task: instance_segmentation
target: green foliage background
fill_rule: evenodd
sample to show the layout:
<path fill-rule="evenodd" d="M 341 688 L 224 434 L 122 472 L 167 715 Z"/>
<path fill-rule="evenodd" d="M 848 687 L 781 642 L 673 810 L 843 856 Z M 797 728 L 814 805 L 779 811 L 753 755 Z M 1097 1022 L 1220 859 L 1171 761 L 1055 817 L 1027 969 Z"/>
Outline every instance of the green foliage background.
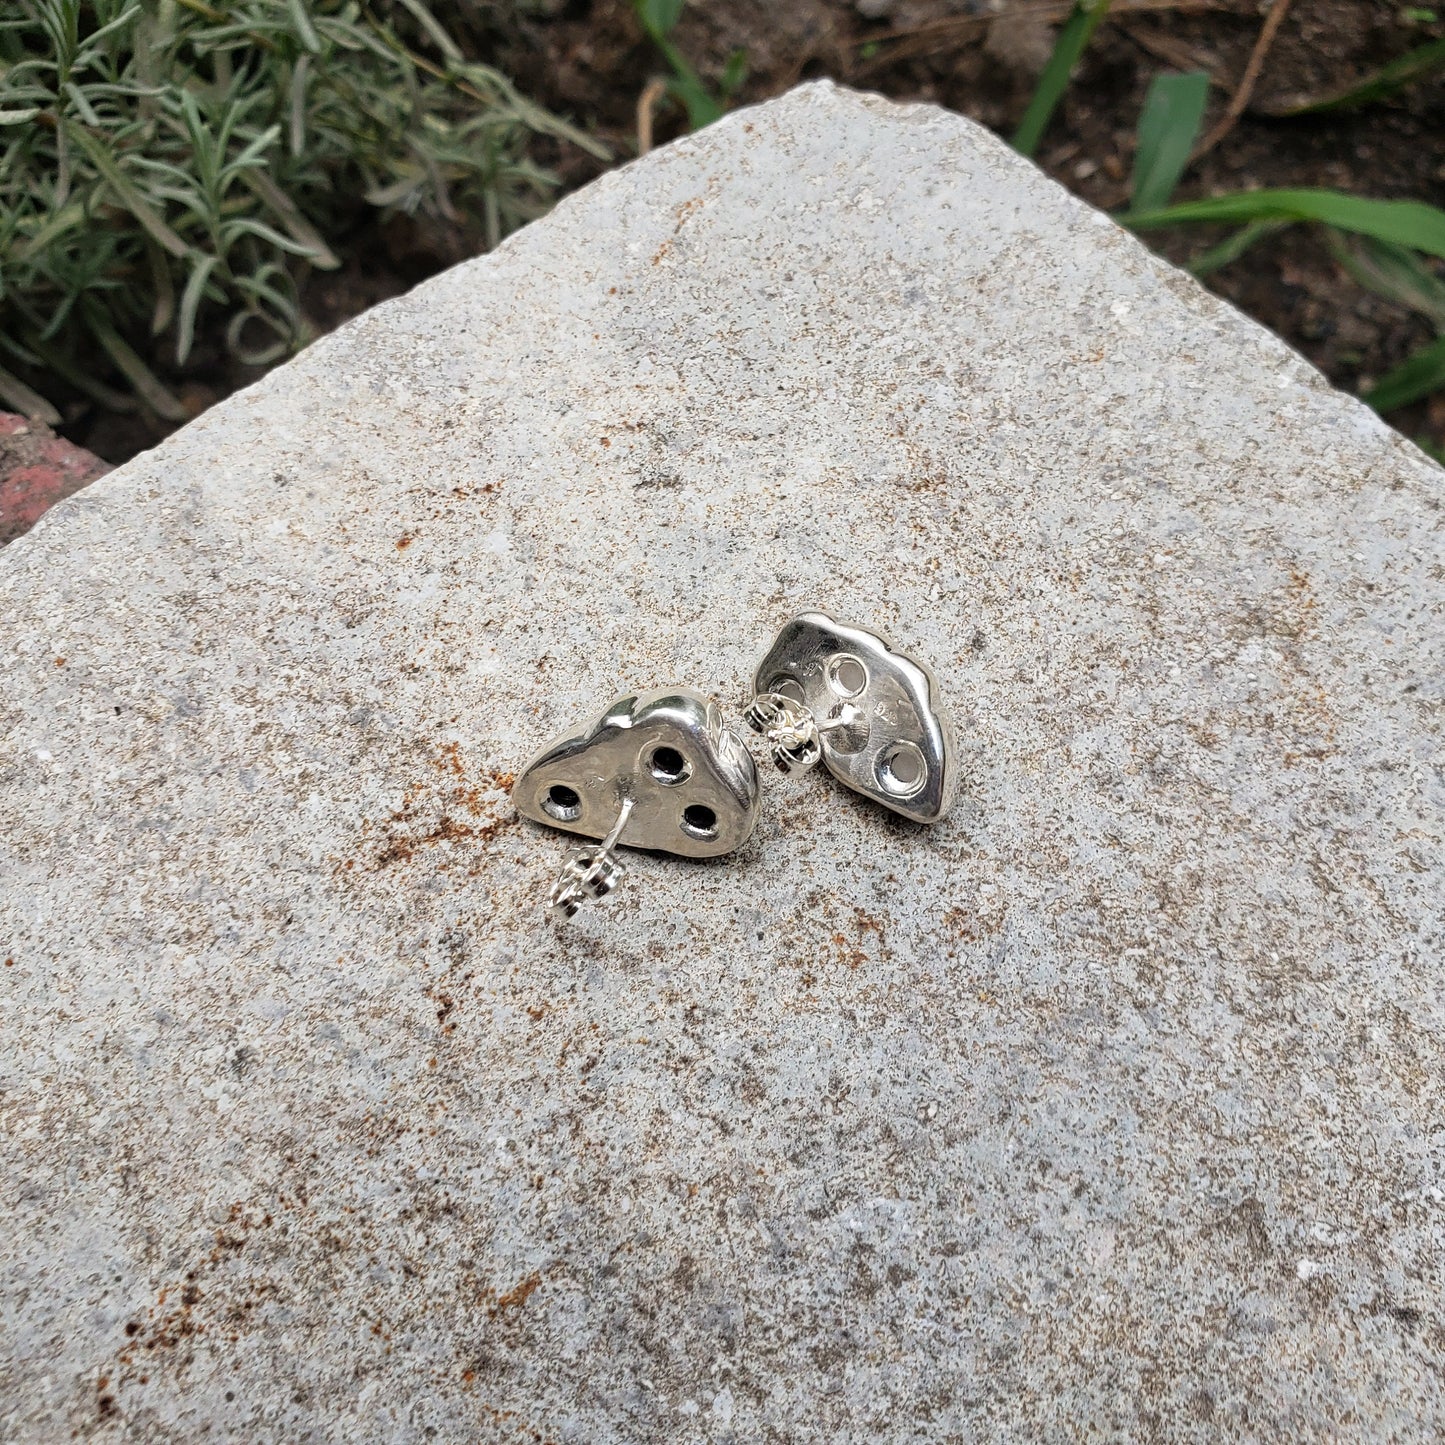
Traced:
<path fill-rule="evenodd" d="M 338 265 L 331 243 L 368 207 L 455 219 L 461 209 L 481 216 L 490 243 L 546 206 L 555 178 L 526 159 L 527 141 L 538 132 L 561 136 L 606 159 L 605 148 L 528 101 L 497 71 L 467 61 L 422 0 L 368 6 L 351 0 L 21 0 L 0 22 L 0 402 L 56 420 L 47 390 L 68 385 L 117 410 L 144 403 L 166 418 L 181 419 L 186 411 L 138 353 L 146 335 L 165 338 L 178 364 L 188 359 L 202 318 L 224 316 L 226 342 L 238 357 L 257 364 L 275 360 L 306 339 L 296 288 L 302 268 Z"/>
<path fill-rule="evenodd" d="M 12 0 L 0 13 L 0 404 L 55 423 L 78 393 L 120 412 L 143 406 L 174 422 L 188 414 L 156 370 L 186 365 L 201 333 L 245 363 L 269 364 L 308 340 L 298 292 L 308 269 L 338 266 L 337 251 L 367 213 L 476 219 L 489 245 L 548 206 L 557 180 L 527 158 L 534 136 L 556 136 L 610 161 L 606 147 L 525 99 L 499 71 L 468 61 L 425 0 Z M 1420 202 L 1371 199 L 1318 189 L 1252 191 L 1169 204 L 1195 156 L 1209 95 L 1208 77 L 1192 73 L 1156 75 L 1139 120 L 1131 205 L 1118 219 L 1140 231 L 1202 222 L 1238 227 L 1189 263 L 1198 275 L 1225 265 L 1287 225 L 1322 225 L 1343 267 L 1362 284 L 1426 317 L 1441 337 L 1376 382 L 1366 399 L 1385 412 L 1445 389 L 1445 211 Z M 746 56 L 734 53 L 714 87 L 705 82 L 673 42 L 685 0 L 631 0 L 640 29 L 667 65 L 666 91 L 696 130 L 721 116 L 746 77 Z M 1046 131 L 1111 0 L 1075 0 L 1014 141 L 1031 155 Z M 1296 106 L 1281 117 L 1377 103 L 1445 69 L 1445 41 L 1433 40 L 1341 90 Z"/>

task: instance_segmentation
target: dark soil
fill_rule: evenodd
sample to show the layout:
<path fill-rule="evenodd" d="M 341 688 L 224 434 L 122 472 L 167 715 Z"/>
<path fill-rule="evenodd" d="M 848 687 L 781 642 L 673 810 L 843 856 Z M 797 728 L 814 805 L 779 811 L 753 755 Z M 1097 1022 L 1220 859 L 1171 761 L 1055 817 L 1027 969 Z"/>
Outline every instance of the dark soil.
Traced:
<path fill-rule="evenodd" d="M 806 79 L 826 76 L 902 100 L 926 100 L 957 110 L 1006 135 L 1018 123 L 1051 47 L 1060 4 L 1049 17 L 1031 0 L 693 0 L 673 37 L 704 77 L 717 78 L 734 50 L 745 51 L 750 71 L 737 104 L 767 99 Z M 1434 79 L 1358 111 L 1282 119 L 1276 112 L 1301 99 L 1330 93 L 1445 32 L 1445 13 L 1383 0 L 1294 0 L 1265 58 L 1249 106 L 1232 130 L 1186 174 L 1176 199 L 1258 187 L 1330 187 L 1361 195 L 1445 202 L 1445 79 Z M 1126 203 L 1137 119 L 1150 78 L 1164 70 L 1203 69 L 1214 81 L 1206 131 L 1219 119 L 1243 75 L 1269 5 L 1238 0 L 1115 0 L 1115 12 L 1098 32 L 1036 157 L 1045 170 L 1089 202 L 1113 210 Z M 623 161 L 636 153 L 638 96 L 663 67 L 635 21 L 630 0 L 456 0 L 447 20 L 472 53 L 506 71 L 529 96 L 597 132 Z M 1423 317 L 1360 288 L 1335 260 L 1319 230 L 1298 225 L 1265 240 L 1205 283 L 1277 332 L 1345 389 L 1358 391 L 1434 335 Z M 476 233 L 393 222 L 355 236 L 343 271 L 313 278 L 305 293 L 308 315 L 324 330 L 478 248 Z M 153 442 L 165 427 L 136 418 L 95 418 L 69 434 L 113 461 Z M 1402 430 L 1436 448 L 1445 447 L 1445 394 L 1390 417 Z M 1196 226 L 1149 234 L 1145 239 L 1173 261 L 1184 262 L 1220 237 Z M 537 151 L 571 189 L 601 169 L 592 157 L 548 143 Z M 191 386 L 197 408 L 248 378 L 217 363 L 205 383 Z M 656 141 L 674 138 L 684 124 L 680 110 L 665 107 L 656 114 Z"/>

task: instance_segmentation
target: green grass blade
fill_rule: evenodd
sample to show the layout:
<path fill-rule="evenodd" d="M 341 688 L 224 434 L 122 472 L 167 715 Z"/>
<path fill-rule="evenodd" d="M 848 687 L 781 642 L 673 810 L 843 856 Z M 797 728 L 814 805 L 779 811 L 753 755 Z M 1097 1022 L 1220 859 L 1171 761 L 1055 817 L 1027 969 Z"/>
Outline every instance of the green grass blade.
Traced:
<path fill-rule="evenodd" d="M 306 144 L 307 96 L 310 56 L 302 56 L 295 66 L 290 83 L 289 132 L 289 144 L 291 157 L 300 157 L 304 152 Z"/>
<path fill-rule="evenodd" d="M 1121 224 L 1137 230 L 1194 222 L 1250 224 L 1261 221 L 1312 221 L 1439 256 L 1445 256 L 1445 210 L 1421 202 L 1366 199 L 1324 189 L 1275 189 L 1239 193 L 1187 202 L 1159 210 L 1129 212 L 1119 217 Z"/>
<path fill-rule="evenodd" d="M 30 327 L 21 327 L 18 332 L 19 340 L 54 374 L 91 397 L 109 410 L 123 414 L 136 411 L 139 407 L 135 397 L 107 386 L 93 378 L 89 371 L 77 365 L 67 356 Z"/>
<path fill-rule="evenodd" d="M 654 41 L 674 72 L 669 88 L 675 98 L 682 102 L 688 114 L 690 131 L 699 130 L 719 119 L 725 112 L 724 104 L 710 93 L 696 72 L 671 42 L 658 35 Z"/>
<path fill-rule="evenodd" d="M 226 242 L 226 251 L 242 236 L 248 235 L 263 240 L 276 249 L 293 255 L 310 256 L 308 247 L 282 234 L 262 221 L 252 217 L 237 217 L 222 224 L 220 231 Z"/>
<path fill-rule="evenodd" d="M 720 119 L 725 112 L 723 105 L 710 94 L 695 74 L 677 75 L 669 84 L 669 89 L 677 99 L 681 101 L 687 112 L 690 132 L 700 130 Z"/>
<path fill-rule="evenodd" d="M 667 38 L 681 17 L 685 0 L 634 0 L 635 12 L 643 29 L 664 57 L 673 72 L 668 88 L 671 96 L 682 103 L 687 112 L 690 131 L 697 131 L 721 118 L 726 109 L 721 97 L 713 94 L 681 53 Z M 726 77 L 737 69 L 730 62 L 722 90 L 723 96 L 728 93 Z"/>
<path fill-rule="evenodd" d="M 208 256 L 201 259 L 191 273 L 184 288 L 180 305 L 176 357 L 178 364 L 184 364 L 188 357 L 194 341 L 195 322 L 207 281 L 217 262 L 217 258 Z"/>
<path fill-rule="evenodd" d="M 1257 242 L 1285 228 L 1291 223 L 1287 221 L 1258 221 L 1244 227 L 1221 242 L 1202 253 L 1187 264 L 1187 269 L 1198 278 L 1231 263 L 1242 255 Z"/>
<path fill-rule="evenodd" d="M 65 84 L 63 91 L 85 124 L 96 129 L 102 129 L 102 121 L 92 106 L 84 90 L 72 81 Z"/>
<path fill-rule="evenodd" d="M 283 323 L 261 311 L 236 312 L 226 329 L 226 344 L 232 354 L 246 366 L 267 366 L 278 360 L 292 348 L 293 337 L 285 331 Z M 244 328 L 253 320 L 272 332 L 276 339 L 269 345 L 249 348 L 243 344 Z"/>
<path fill-rule="evenodd" d="M 1445 282 L 1415 252 L 1367 237 L 1359 238 L 1352 245 L 1335 233 L 1330 233 L 1331 249 L 1337 260 L 1359 284 L 1385 298 L 1423 314 L 1430 319 L 1438 331 L 1445 332 Z"/>
<path fill-rule="evenodd" d="M 428 35 L 449 64 L 461 64 L 464 60 L 463 53 L 445 29 L 420 0 L 400 0 L 401 4 L 413 17 Z"/>
<path fill-rule="evenodd" d="M 308 0 L 288 0 L 288 7 L 291 15 L 295 32 L 304 49 L 312 55 L 320 54 L 321 44 L 308 11 Z"/>
<path fill-rule="evenodd" d="M 726 96 L 732 96 L 738 92 L 747 79 L 749 71 L 746 50 L 736 49 L 729 56 L 719 82 L 719 89 Z"/>
<path fill-rule="evenodd" d="M 635 8 L 639 21 L 648 35 L 656 42 L 664 39 L 678 23 L 684 6 L 684 0 L 635 0 Z"/>
<path fill-rule="evenodd" d="M 133 387 L 140 398 L 164 419 L 179 422 L 189 419 L 184 406 L 158 379 L 119 334 L 98 304 L 87 304 L 84 308 L 86 321 L 94 337 Z"/>
<path fill-rule="evenodd" d="M 340 266 L 340 260 L 288 195 L 266 173 L 256 170 L 247 170 L 238 178 L 270 209 L 290 236 L 304 248 L 308 260 L 319 269 L 330 270 Z"/>
<path fill-rule="evenodd" d="M 143 12 L 143 4 L 137 3 L 130 6 L 87 35 L 85 43 L 87 50 L 93 51 L 97 41 L 127 26 Z"/>
<path fill-rule="evenodd" d="M 601 160 L 609 163 L 614 158 L 609 147 L 524 97 L 498 72 L 489 67 L 470 63 L 455 68 L 449 79 L 458 77 L 473 83 L 480 88 L 495 87 L 501 97 L 511 108 L 517 120 L 535 129 L 568 141 Z"/>
<path fill-rule="evenodd" d="M 0 367 L 0 401 L 15 412 L 53 427 L 60 424 L 62 418 L 60 412 L 45 398 L 9 372 Z"/>
<path fill-rule="evenodd" d="M 1291 117 L 1359 107 L 1387 98 L 1417 82 L 1445 70 L 1445 38 L 1417 48 L 1387 64 L 1363 79 L 1333 92 L 1268 109 L 1265 113 L 1278 116 Z"/>
<path fill-rule="evenodd" d="M 1184 74 L 1160 74 L 1151 82 L 1138 124 L 1138 139 L 1132 183 L 1131 208 L 1145 212 L 1166 207 L 1188 162 L 1202 120 L 1209 93 L 1210 78 L 1203 71 Z"/>
<path fill-rule="evenodd" d="M 159 213 L 153 209 L 122 171 L 103 143 L 79 125 L 65 121 L 64 133 L 83 149 L 118 201 L 153 239 L 176 258 L 184 257 L 189 249 L 186 242 L 169 227 Z"/>
<path fill-rule="evenodd" d="M 1012 141 L 1013 147 L 1023 155 L 1032 157 L 1068 85 L 1074 68 L 1109 9 L 1110 0 L 1077 0 L 1074 10 L 1062 28 L 1034 95 Z"/>
<path fill-rule="evenodd" d="M 171 322 L 175 308 L 175 292 L 167 255 L 154 243 L 148 241 L 145 248 L 151 279 L 151 288 L 155 296 L 150 327 L 152 337 L 161 334 Z"/>
<path fill-rule="evenodd" d="M 18 242 L 13 259 L 20 260 L 37 256 L 62 235 L 79 227 L 89 224 L 84 205 L 79 201 L 71 202 L 52 214 L 34 233 Z"/>
<path fill-rule="evenodd" d="M 1445 336 L 1415 354 L 1380 380 L 1363 398 L 1376 412 L 1385 413 L 1427 396 L 1445 387 Z"/>

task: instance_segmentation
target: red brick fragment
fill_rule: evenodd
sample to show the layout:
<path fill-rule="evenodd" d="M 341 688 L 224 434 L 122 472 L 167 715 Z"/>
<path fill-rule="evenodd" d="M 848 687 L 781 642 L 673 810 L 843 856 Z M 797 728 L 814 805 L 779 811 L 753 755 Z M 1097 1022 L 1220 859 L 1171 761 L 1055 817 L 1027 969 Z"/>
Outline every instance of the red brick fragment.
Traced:
<path fill-rule="evenodd" d="M 111 470 L 109 465 L 89 452 L 53 434 L 43 423 L 0 411 L 0 547 L 29 530 L 49 508 Z"/>

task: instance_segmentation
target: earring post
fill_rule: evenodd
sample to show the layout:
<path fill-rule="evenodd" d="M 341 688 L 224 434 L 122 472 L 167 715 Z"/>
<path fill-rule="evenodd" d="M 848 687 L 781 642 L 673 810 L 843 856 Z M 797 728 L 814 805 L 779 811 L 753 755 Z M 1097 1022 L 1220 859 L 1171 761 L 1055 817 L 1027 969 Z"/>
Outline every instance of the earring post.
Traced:
<path fill-rule="evenodd" d="M 600 851 L 605 854 L 610 854 L 615 847 L 619 845 L 620 839 L 634 806 L 634 798 L 629 795 L 622 799 L 619 813 L 616 821 L 601 845 Z"/>
<path fill-rule="evenodd" d="M 599 901 L 617 888 L 626 871 L 614 854 L 634 807 L 634 798 L 630 795 L 622 798 L 618 817 L 607 835 L 600 844 L 587 845 L 570 853 L 550 891 L 546 914 L 557 923 L 571 920 L 588 900 Z"/>

